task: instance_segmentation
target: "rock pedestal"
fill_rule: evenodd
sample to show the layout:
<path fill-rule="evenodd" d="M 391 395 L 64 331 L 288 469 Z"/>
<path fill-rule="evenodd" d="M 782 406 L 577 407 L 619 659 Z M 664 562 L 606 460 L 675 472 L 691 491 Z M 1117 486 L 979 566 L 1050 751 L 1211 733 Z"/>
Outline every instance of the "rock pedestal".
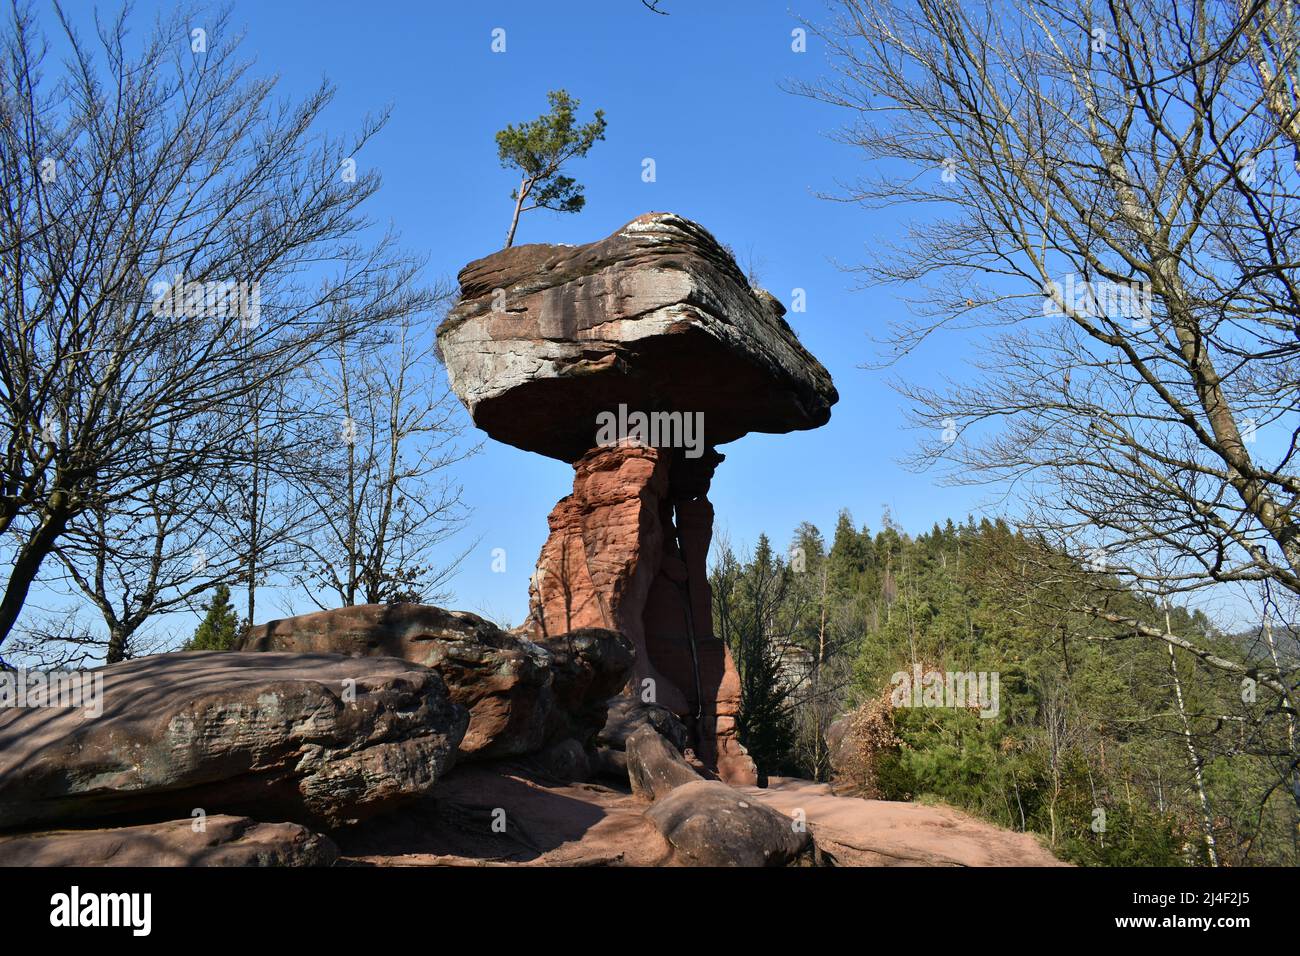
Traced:
<path fill-rule="evenodd" d="M 753 782 L 754 767 L 736 738 L 736 718 L 740 702 L 740 683 L 725 643 L 714 636 L 707 560 L 714 512 L 706 497 L 682 498 L 674 474 L 693 475 L 699 492 L 698 465 L 668 450 L 629 445 L 594 449 L 575 463 L 574 491 L 556 505 L 549 518 L 550 536 L 544 545 L 531 583 L 529 627 L 539 639 L 578 628 L 596 627 L 619 631 L 631 640 L 637 652 L 629 693 L 668 707 L 686 723 L 697 758 L 730 781 Z"/>
<path fill-rule="evenodd" d="M 507 249 L 468 265 L 460 273 L 461 298 L 437 332 L 452 387 L 479 427 L 497 439 L 574 465 L 574 492 L 557 503 L 531 585 L 528 630 L 540 639 L 587 626 L 616 630 L 631 640 L 638 657 L 628 691 L 669 708 L 686 723 L 695 756 L 729 782 L 753 782 L 755 769 L 735 735 L 741 685 L 728 649 L 713 633 L 707 562 L 714 511 L 707 494 L 715 467 L 724 459 L 715 448 L 753 431 L 780 433 L 824 425 L 838 396 L 827 372 L 798 341 L 774 296 L 750 287 L 731 256 L 703 227 L 670 213 L 643 214 L 603 240 L 581 246 L 529 245 Z"/>

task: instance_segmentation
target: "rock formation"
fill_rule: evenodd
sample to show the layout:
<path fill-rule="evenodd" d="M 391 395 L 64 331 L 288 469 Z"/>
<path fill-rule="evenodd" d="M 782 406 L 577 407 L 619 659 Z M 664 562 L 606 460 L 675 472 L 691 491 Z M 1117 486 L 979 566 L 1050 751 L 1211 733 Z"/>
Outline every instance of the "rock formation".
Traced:
<path fill-rule="evenodd" d="M 606 722 L 606 700 L 624 684 L 632 667 L 632 648 L 620 634 L 599 629 L 579 629 L 539 642 L 503 630 L 475 614 L 416 604 L 354 606 L 279 619 L 251 628 L 242 645 L 242 650 L 342 654 L 354 657 L 394 657 L 434 669 L 447 685 L 451 699 L 469 712 L 469 725 L 459 748 L 462 760 L 527 755 L 563 739 L 574 739 L 585 748 Z"/>
<path fill-rule="evenodd" d="M 645 728 L 633 734 L 626 742 L 626 761 L 628 778 L 633 793 L 652 801 L 681 785 L 703 779 L 690 767 L 669 740 L 651 728 Z"/>
<path fill-rule="evenodd" d="M 351 659 L 334 655 L 210 653 L 166 653 L 103 667 L 103 713 L 96 718 L 79 709 L 0 708 L 0 829 L 122 817 L 188 818 L 196 807 L 210 814 L 256 811 L 257 818 L 339 826 L 425 795 L 453 762 L 468 719 L 465 710 L 451 701 L 442 680 L 430 669 L 392 659 Z"/>
<path fill-rule="evenodd" d="M 498 440 L 571 463 L 575 469 L 574 492 L 555 506 L 533 581 L 527 628 L 536 638 L 593 626 L 626 634 L 636 648 L 635 674 L 628 691 L 668 707 L 685 721 L 696 757 L 728 781 L 752 782 L 755 769 L 735 736 L 740 685 L 725 644 L 714 636 L 706 563 L 714 515 L 707 494 L 714 470 L 724 457 L 715 448 L 753 431 L 778 433 L 821 426 L 838 398 L 828 373 L 798 341 L 775 297 L 750 287 L 731 256 L 700 226 L 673 214 L 641 215 L 607 238 L 584 246 L 523 245 L 472 262 L 460 272 L 460 300 L 437 332 L 452 386 L 479 427 Z"/>
<path fill-rule="evenodd" d="M 798 863 L 805 852 L 813 849 L 809 834 L 783 815 L 747 797 L 732 787 L 718 781 L 699 780 L 682 784 L 656 800 L 646 814 L 677 852 L 685 865 L 717 867 L 749 867 L 782 866 Z"/>

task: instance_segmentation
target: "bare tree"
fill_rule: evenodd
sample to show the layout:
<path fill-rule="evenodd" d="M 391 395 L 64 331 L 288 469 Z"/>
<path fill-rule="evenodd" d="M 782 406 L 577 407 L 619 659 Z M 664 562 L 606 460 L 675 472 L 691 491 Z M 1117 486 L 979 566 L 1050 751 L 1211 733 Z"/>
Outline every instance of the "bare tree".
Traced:
<path fill-rule="evenodd" d="M 273 100 L 275 80 L 254 78 L 224 13 L 177 13 L 128 43 L 127 10 L 86 39 L 54 8 L 69 54 L 62 69 L 46 62 L 46 45 L 29 7 L 14 0 L 0 39 L 0 381 L 2 481 L 0 488 L 0 534 L 12 561 L 0 600 L 0 644 L 10 634 L 42 566 L 77 523 L 94 528 L 95 515 L 126 514 L 167 480 L 247 458 L 249 420 L 234 412 L 339 343 L 428 301 L 427 292 L 411 282 L 420 264 L 398 253 L 393 235 L 373 236 L 360 208 L 379 185 L 375 173 L 356 173 L 356 155 L 385 119 L 367 120 L 352 141 L 331 140 L 313 132 L 333 93 L 325 84 L 297 105 Z M 341 301 L 354 307 L 346 324 L 322 320 Z M 156 439 L 163 428 L 185 440 L 172 443 Z"/>
<path fill-rule="evenodd" d="M 432 323 L 428 314 L 405 316 L 395 324 L 392 343 L 374 355 L 357 355 L 341 342 L 331 362 L 324 363 L 315 380 L 320 395 L 327 397 L 320 445 L 313 469 L 297 485 L 313 516 L 309 532 L 294 539 L 303 556 L 300 576 L 313 600 L 324 607 L 320 594 L 334 596 L 345 605 L 407 601 L 435 602 L 446 598 L 446 586 L 467 552 L 440 561 L 436 553 L 440 545 L 462 528 L 464 515 L 460 486 L 452 481 L 447 470 L 477 449 L 461 449 L 459 408 L 437 371 L 432 355 Z"/>
<path fill-rule="evenodd" d="M 54 550 L 69 579 L 101 614 L 106 631 L 105 663 L 113 663 L 133 656 L 135 634 L 154 615 L 193 607 L 196 597 L 220 582 L 232 580 L 240 569 L 239 553 L 228 544 L 234 533 L 218 489 L 206 473 L 199 471 L 168 476 L 131 496 L 80 512 L 71 522 Z M 163 438 L 176 444 L 179 438 L 173 434 Z"/>
<path fill-rule="evenodd" d="M 838 18 L 818 31 L 831 47 L 838 77 L 799 91 L 853 111 L 855 120 L 843 137 L 884 167 L 846 197 L 869 206 L 901 205 L 936 214 L 912 222 L 905 239 L 862 268 L 869 280 L 908 283 L 916 318 L 897 324 L 887 337 L 890 359 L 906 353 L 943 326 L 992 329 L 977 338 L 983 376 L 940 389 L 900 385 L 930 435 L 915 463 L 948 462 L 952 480 L 996 483 L 1021 495 L 1029 526 L 1062 534 L 1078 549 L 1106 549 L 1108 571 L 1149 590 L 1157 583 L 1175 593 L 1213 583 L 1265 581 L 1300 594 L 1300 476 L 1294 471 L 1300 424 L 1300 288 L 1293 223 L 1300 208 L 1291 142 L 1270 106 L 1278 87 L 1263 81 L 1235 5 L 1203 2 L 1171 7 L 1145 0 L 965 4 L 936 0 L 910 5 L 842 0 Z M 1176 569 L 1171 579 L 1140 561 L 1149 552 Z"/>
<path fill-rule="evenodd" d="M 1114 595 L 1132 586 L 1152 597 L 1146 612 L 1119 612 L 1093 583 L 1061 620 L 1079 612 L 1116 630 L 1090 640 L 1149 639 L 1188 656 L 1199 666 L 1257 685 L 1263 697 L 1236 715 L 1191 714 L 1177 684 L 1178 711 L 1200 794 L 1201 749 L 1209 745 L 1274 761 L 1278 787 L 1290 785 L 1299 756 L 1291 737 L 1279 762 L 1278 713 L 1292 714 L 1299 670 L 1242 643 L 1174 633 L 1158 619 L 1158 602 L 1180 593 L 1234 585 L 1300 596 L 1300 272 L 1295 223 L 1298 214 L 1296 16 L 1292 3 L 1199 0 L 1174 6 L 1147 0 L 1013 0 L 1009 2 L 838 0 L 833 21 L 815 29 L 830 47 L 837 75 L 796 91 L 852 111 L 843 139 L 880 166 L 841 197 L 868 207 L 906 207 L 913 217 L 905 236 L 860 268 L 869 281 L 906 284 L 913 315 L 885 333 L 886 363 L 908 353 L 941 328 L 959 329 L 978 350 L 977 374 L 936 388 L 897 383 L 925 434 L 915 466 L 947 465 L 949 481 L 989 484 L 1016 495 L 1024 527 L 1076 556 L 1075 568 L 1111 582 Z M 1216 856 L 1207 802 L 1199 801 L 1208 852 Z M 1237 739 L 1221 733 L 1228 720 L 1241 729 Z"/>
<path fill-rule="evenodd" d="M 1255 68 L 1266 97 L 1265 103 L 1282 133 L 1294 146 L 1296 167 L 1300 172 L 1300 12 L 1291 0 L 1237 0 L 1239 30 L 1244 34 L 1250 61 Z"/>

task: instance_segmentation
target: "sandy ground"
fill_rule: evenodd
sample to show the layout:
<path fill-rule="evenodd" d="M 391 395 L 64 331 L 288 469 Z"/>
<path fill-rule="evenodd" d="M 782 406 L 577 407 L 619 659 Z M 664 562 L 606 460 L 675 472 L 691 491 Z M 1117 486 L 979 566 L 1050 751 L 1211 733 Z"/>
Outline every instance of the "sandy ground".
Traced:
<path fill-rule="evenodd" d="M 793 818 L 801 809 L 817 844 L 846 866 L 1065 866 L 1030 834 L 1012 832 L 978 820 L 952 808 L 834 796 L 827 785 L 791 778 L 773 778 L 766 790 L 753 787 L 738 788 L 755 799 Z"/>
<path fill-rule="evenodd" d="M 440 786 L 436 799 L 333 835 L 342 850 L 340 865 L 437 866 L 674 866 L 672 849 L 642 814 L 646 804 L 626 791 L 595 783 L 568 783 L 548 779 L 526 763 L 459 766 Z M 950 808 L 834 796 L 826 785 L 790 778 L 774 778 L 767 789 L 744 787 L 739 790 L 793 819 L 804 818 L 818 845 L 841 866 L 1063 866 L 1030 835 L 1007 831 Z"/>

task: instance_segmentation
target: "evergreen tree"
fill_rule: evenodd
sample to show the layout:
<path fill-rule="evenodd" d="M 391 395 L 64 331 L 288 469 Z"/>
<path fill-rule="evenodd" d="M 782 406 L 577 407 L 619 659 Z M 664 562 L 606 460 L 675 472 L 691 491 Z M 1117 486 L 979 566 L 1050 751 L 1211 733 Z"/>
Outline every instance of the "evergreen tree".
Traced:
<path fill-rule="evenodd" d="M 1178 649 L 1175 690 L 1168 648 L 1105 625 L 1078 608 L 1102 603 L 1121 618 L 1165 628 L 1164 606 L 1040 540 L 1028 539 L 1000 520 L 945 521 L 914 539 L 891 522 L 873 539 L 843 512 L 826 558 L 821 558 L 816 529 L 804 523 L 795 531 L 791 561 L 803 557 L 804 572 L 784 562 L 764 535 L 747 561 L 726 550 L 712 570 L 716 633 L 730 645 L 743 686 L 739 733 L 762 771 L 827 780 L 826 730 L 845 711 L 888 699 L 893 676 L 919 665 L 926 672 L 1000 675 L 996 714 L 954 705 L 886 707 L 882 750 L 873 756 L 872 797 L 940 800 L 1015 830 L 1036 832 L 1063 858 L 1087 865 L 1172 865 L 1208 863 L 1204 828 L 1212 826 L 1217 857 L 1224 864 L 1296 865 L 1296 801 L 1278 783 L 1288 751 L 1286 716 L 1263 694 L 1243 700 L 1243 682 Z M 1220 634 L 1200 610 L 1172 607 L 1168 627 L 1221 657 L 1241 656 L 1228 648 L 1252 638 Z M 1285 661 L 1295 660 L 1290 628 Z"/>
<path fill-rule="evenodd" d="M 744 566 L 727 550 L 711 575 L 717 631 L 731 649 L 741 683 L 741 707 L 736 719 L 738 736 L 759 769 L 760 782 L 770 773 L 783 773 L 791 770 L 790 757 L 794 742 L 794 718 L 790 706 L 790 684 L 786 674 L 785 648 L 789 645 L 791 570 L 774 555 L 767 535 L 761 535 L 752 561 Z"/>
<path fill-rule="evenodd" d="M 235 647 L 241 635 L 242 629 L 236 612 L 230 599 L 230 588 L 224 584 L 218 584 L 214 591 L 212 598 L 204 607 L 205 615 L 191 639 L 184 645 L 183 650 L 191 651 L 208 650 L 229 650 Z"/>
<path fill-rule="evenodd" d="M 515 203 L 505 246 L 512 246 L 521 213 L 537 208 L 545 208 L 560 212 L 578 213 L 585 204 L 583 186 L 559 171 L 570 159 L 584 157 L 597 140 L 603 140 L 607 124 L 602 110 L 596 110 L 592 122 L 575 126 L 575 116 L 579 102 L 562 89 L 547 93 L 551 111 L 543 116 L 516 126 L 512 124 L 495 135 L 502 167 L 516 170 L 521 176 L 519 186 L 510 194 Z"/>
<path fill-rule="evenodd" d="M 830 588 L 841 593 L 855 589 L 872 561 L 872 546 L 870 537 L 864 533 L 860 533 L 854 528 L 852 517 L 848 510 L 844 509 L 839 514 L 829 556 L 830 568 Z"/>

